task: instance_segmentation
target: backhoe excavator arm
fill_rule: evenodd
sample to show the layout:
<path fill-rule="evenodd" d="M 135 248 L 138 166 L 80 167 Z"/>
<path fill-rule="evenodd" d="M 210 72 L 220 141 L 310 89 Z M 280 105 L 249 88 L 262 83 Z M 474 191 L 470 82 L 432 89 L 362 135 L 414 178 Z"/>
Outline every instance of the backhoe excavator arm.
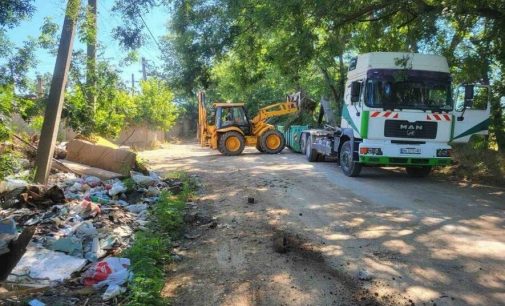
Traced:
<path fill-rule="evenodd" d="M 208 137 L 207 114 L 205 106 L 205 96 L 204 92 L 200 92 L 197 94 L 198 104 L 198 113 L 199 117 L 198 124 L 198 135 L 197 135 L 201 145 L 205 147 L 208 143 Z"/>
<path fill-rule="evenodd" d="M 260 109 L 258 114 L 250 121 L 255 125 L 261 122 L 265 122 L 269 118 L 285 115 L 297 112 L 298 108 L 297 103 L 289 101 L 273 104 Z"/>

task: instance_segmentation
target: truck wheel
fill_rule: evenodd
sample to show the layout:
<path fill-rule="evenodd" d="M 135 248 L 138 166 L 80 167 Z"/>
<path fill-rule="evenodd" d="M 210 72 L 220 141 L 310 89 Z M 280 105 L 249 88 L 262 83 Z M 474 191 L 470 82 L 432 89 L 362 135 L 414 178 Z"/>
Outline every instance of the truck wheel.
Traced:
<path fill-rule="evenodd" d="M 303 134 L 302 133 L 300 140 L 300 153 L 305 155 L 306 151 L 307 135 Z"/>
<path fill-rule="evenodd" d="M 343 172 L 346 176 L 353 177 L 359 176 L 362 166 L 357 162 L 353 160 L 353 153 L 351 143 L 351 141 L 347 141 L 342 145 L 340 153 L 340 166 Z"/>
<path fill-rule="evenodd" d="M 305 150 L 305 154 L 309 162 L 317 162 L 318 160 L 318 152 L 314 149 L 312 147 L 312 141 L 310 140 L 310 136 L 307 136 Z"/>
<path fill-rule="evenodd" d="M 261 135 L 260 140 L 260 144 L 261 148 L 263 151 L 262 152 L 270 154 L 276 154 L 281 152 L 285 147 L 285 139 L 283 135 L 283 134 L 276 130 L 268 130 Z"/>
<path fill-rule="evenodd" d="M 245 140 L 243 135 L 235 131 L 230 131 L 221 135 L 219 139 L 219 151 L 224 155 L 229 156 L 233 156 L 240 155 L 244 149 L 245 145 Z"/>
<path fill-rule="evenodd" d="M 432 167 L 428 166 L 424 166 L 422 167 L 406 167 L 406 171 L 409 176 L 412 177 L 416 177 L 418 178 L 423 177 L 427 177 L 430 173 L 432 169 Z"/>

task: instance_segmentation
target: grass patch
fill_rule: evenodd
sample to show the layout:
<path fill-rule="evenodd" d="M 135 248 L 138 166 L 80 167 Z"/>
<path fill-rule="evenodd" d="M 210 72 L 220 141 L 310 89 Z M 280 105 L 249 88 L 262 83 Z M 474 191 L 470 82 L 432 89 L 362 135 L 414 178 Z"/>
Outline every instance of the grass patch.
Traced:
<path fill-rule="evenodd" d="M 123 253 L 123 256 L 129 258 L 132 264 L 131 269 L 134 275 L 132 280 L 129 285 L 130 293 L 128 297 L 128 305 L 166 305 L 168 300 L 162 298 L 160 294 L 165 282 L 165 266 L 171 261 L 170 252 L 172 240 L 180 236 L 183 225 L 183 219 L 185 204 L 192 197 L 194 185 L 186 174 L 177 174 L 178 178 L 182 181 L 183 185 L 180 193 L 174 195 L 169 192 L 163 191 L 159 200 L 151 210 L 150 221 L 147 226 L 147 230 L 136 232 L 133 245 Z"/>

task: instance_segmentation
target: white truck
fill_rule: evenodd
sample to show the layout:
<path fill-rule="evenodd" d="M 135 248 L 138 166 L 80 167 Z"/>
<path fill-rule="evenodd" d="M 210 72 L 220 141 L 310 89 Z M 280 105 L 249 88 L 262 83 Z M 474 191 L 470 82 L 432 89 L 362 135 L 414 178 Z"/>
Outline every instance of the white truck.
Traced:
<path fill-rule="evenodd" d="M 490 90 L 488 86 L 469 84 L 457 86 L 454 91 L 451 77 L 446 59 L 442 56 L 394 52 L 374 52 L 360 55 L 351 60 L 347 77 L 340 127 L 327 125 L 322 129 L 310 129 L 302 131 L 299 139 L 301 151 L 312 162 L 319 161 L 327 157 L 335 158 L 346 176 L 359 176 L 362 166 L 403 166 L 410 176 L 420 177 L 427 176 L 434 166 L 444 166 L 452 163 L 450 142 L 467 142 L 473 134 L 487 135 L 490 111 L 489 100 Z"/>

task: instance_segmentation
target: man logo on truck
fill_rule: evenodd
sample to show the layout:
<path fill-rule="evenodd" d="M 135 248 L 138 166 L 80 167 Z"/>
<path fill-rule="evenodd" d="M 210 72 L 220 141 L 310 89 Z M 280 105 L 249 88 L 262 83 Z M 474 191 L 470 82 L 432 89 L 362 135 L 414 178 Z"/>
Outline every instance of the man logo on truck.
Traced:
<path fill-rule="evenodd" d="M 414 136 L 416 131 L 422 131 L 423 129 L 423 125 L 415 124 L 401 124 L 400 126 L 400 130 L 406 130 L 408 136 Z"/>

